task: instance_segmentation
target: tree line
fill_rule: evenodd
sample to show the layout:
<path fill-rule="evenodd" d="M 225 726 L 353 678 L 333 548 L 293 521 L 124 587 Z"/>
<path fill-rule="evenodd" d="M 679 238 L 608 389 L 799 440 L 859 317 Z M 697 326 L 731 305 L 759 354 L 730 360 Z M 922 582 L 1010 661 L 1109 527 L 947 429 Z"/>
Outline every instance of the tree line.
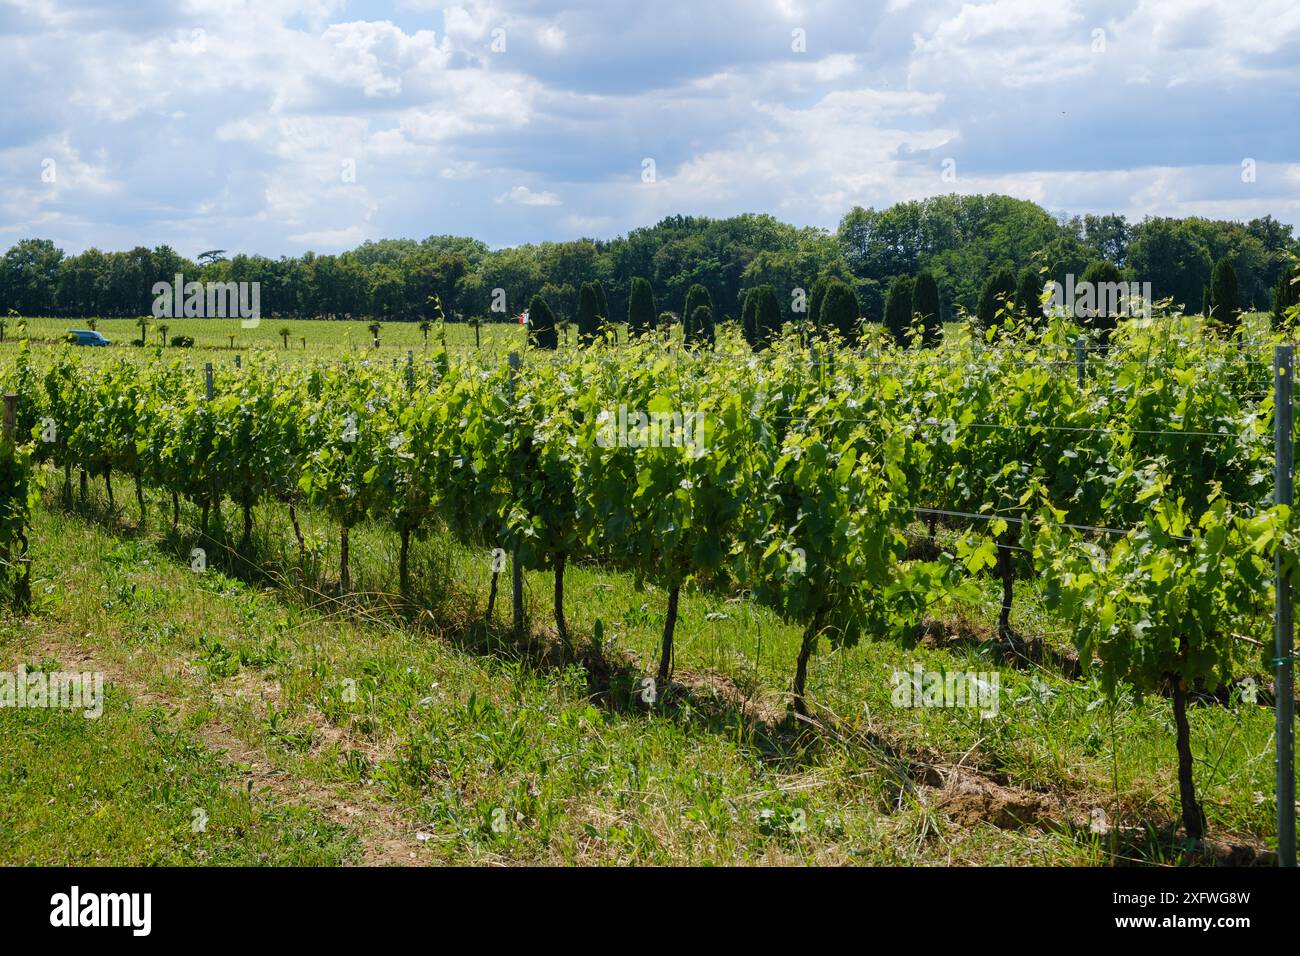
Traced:
<path fill-rule="evenodd" d="M 1246 223 L 1198 218 L 1149 217 L 1134 224 L 1121 215 L 1053 216 L 1035 203 L 1001 195 L 944 195 L 875 209 L 854 207 L 834 231 L 786 224 L 769 215 L 745 214 L 722 219 L 676 215 L 614 239 L 544 242 L 494 250 L 475 238 L 453 236 L 369 241 L 343 254 L 277 258 L 212 249 L 189 260 L 168 246 L 66 254 L 48 239 L 22 239 L 0 257 L 0 314 L 127 317 L 150 314 L 153 284 L 183 273 L 186 281 L 259 282 L 264 316 L 382 320 L 512 320 L 539 294 L 560 322 L 580 324 L 584 286 L 595 280 L 600 286 L 596 315 L 621 321 L 629 314 L 638 278 L 649 282 L 657 308 L 690 325 L 700 301 L 687 302 L 694 287 L 706 291 L 712 321 L 743 320 L 750 292 L 770 286 L 776 302 L 761 294 L 763 320 L 810 318 L 833 286 L 832 309 L 848 308 L 850 291 L 861 319 L 891 324 L 891 316 L 934 313 L 942 323 L 962 312 L 977 314 L 991 277 L 1004 286 L 1008 273 L 1018 295 L 1029 272 L 1036 282 L 1104 274 L 1118 281 L 1150 282 L 1157 298 L 1169 297 L 1192 313 L 1205 306 L 1216 262 L 1228 262 L 1236 281 L 1235 298 L 1240 309 L 1267 309 L 1293 295 L 1291 264 L 1300 249 L 1292 227 L 1266 215 Z"/>

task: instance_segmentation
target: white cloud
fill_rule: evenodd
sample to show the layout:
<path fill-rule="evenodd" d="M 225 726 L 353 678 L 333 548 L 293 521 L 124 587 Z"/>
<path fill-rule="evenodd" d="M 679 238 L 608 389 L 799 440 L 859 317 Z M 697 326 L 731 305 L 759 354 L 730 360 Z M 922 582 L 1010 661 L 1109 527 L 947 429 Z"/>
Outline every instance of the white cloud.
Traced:
<path fill-rule="evenodd" d="M 534 192 L 526 186 L 518 185 L 497 197 L 495 201 L 499 203 L 508 202 L 530 206 L 557 206 L 561 204 L 559 196 L 552 192 L 545 191 L 539 192 Z"/>
<path fill-rule="evenodd" d="M 565 48 L 567 39 L 565 31 L 554 25 L 548 25 L 538 33 L 538 42 L 541 47 L 549 52 L 556 53 L 562 52 Z"/>
<path fill-rule="evenodd" d="M 766 0 L 758 17 L 751 0 L 666 0 L 651 7 L 522 0 L 399 0 L 346 6 L 342 0 L 191 0 L 186 4 L 93 5 L 85 0 L 15 0 L 0 9 L 0 85 L 9 92 L 0 144 L 0 217 L 7 235 L 49 235 L 67 248 L 196 243 L 275 254 L 371 237 L 453 232 L 478 235 L 493 245 L 568 235 L 609 235 L 668 215 L 772 211 L 796 223 L 833 226 L 847 208 L 951 191 L 1004 190 L 1063 210 L 1179 214 L 1192 210 L 1296 219 L 1297 135 L 1279 118 L 1297 111 L 1300 7 L 1290 0 L 1134 0 L 1125 4 L 1020 0 L 936 0 L 932 3 Z M 1259 182 L 1246 189 L 1234 178 L 1241 156 L 1259 158 Z M 806 28 L 809 54 L 791 53 L 789 29 Z M 639 182 L 643 156 L 656 157 L 658 183 Z M 57 182 L 39 181 L 44 156 L 57 161 Z M 957 183 L 941 180 L 941 160 L 957 159 Z M 506 30 L 508 52 L 488 51 L 495 29 Z M 1104 54 L 1090 47 L 1097 27 L 1107 34 Z M 1207 117 L 1225 118 L 1206 136 Z M 716 42 L 691 40 L 701 30 Z"/>
<path fill-rule="evenodd" d="M 366 238 L 364 232 L 360 226 L 350 226 L 345 228 L 332 230 L 321 230 L 296 234 L 287 237 L 292 241 L 314 248 L 330 248 L 345 249 L 357 245 Z"/>

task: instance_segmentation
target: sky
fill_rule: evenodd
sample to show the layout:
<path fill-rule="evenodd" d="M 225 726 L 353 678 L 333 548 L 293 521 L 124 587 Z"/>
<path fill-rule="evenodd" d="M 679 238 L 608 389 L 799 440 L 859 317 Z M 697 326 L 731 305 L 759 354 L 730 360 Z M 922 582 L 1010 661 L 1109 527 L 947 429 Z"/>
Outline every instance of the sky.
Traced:
<path fill-rule="evenodd" d="M 769 213 L 790 223 L 833 229 L 847 210 L 946 193 L 1000 192 L 1037 202 L 1055 214 L 1197 215 L 1244 220 L 1266 214 L 1300 225 L 1300 4 L 1293 0 L 988 0 L 596 0 L 439 3 L 336 0 L 0 0 L 0 249 L 27 237 L 51 238 L 68 252 L 169 244 L 188 257 L 215 248 L 276 256 L 343 251 L 369 239 L 469 234 L 497 247 L 546 240 L 613 237 L 668 216 Z"/>

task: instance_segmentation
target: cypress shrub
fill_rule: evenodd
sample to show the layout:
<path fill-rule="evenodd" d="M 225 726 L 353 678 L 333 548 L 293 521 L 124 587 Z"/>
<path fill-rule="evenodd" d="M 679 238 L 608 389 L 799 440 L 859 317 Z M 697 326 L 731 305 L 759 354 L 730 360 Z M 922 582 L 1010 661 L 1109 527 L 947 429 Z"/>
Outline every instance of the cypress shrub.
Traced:
<path fill-rule="evenodd" d="M 715 340 L 715 330 L 713 312 L 710 306 L 706 304 L 697 305 L 691 316 L 687 327 L 692 333 L 687 343 L 692 345 L 713 344 Z"/>
<path fill-rule="evenodd" d="M 529 304 L 529 324 L 528 335 L 531 346 L 545 350 L 555 350 L 558 346 L 558 341 L 554 315 L 546 301 L 541 295 L 537 294 L 532 297 Z"/>
<path fill-rule="evenodd" d="M 853 289 L 846 283 L 839 279 L 831 279 L 825 285 L 818 312 L 820 328 L 837 330 L 849 342 L 855 341 L 859 333 L 860 313 L 859 303 Z"/>
<path fill-rule="evenodd" d="M 1276 330 L 1285 322 L 1287 310 L 1295 306 L 1300 299 L 1300 269 L 1284 265 L 1273 291 L 1273 307 L 1271 319 L 1271 327 Z"/>
<path fill-rule="evenodd" d="M 981 291 L 977 307 L 977 320 L 982 328 L 987 329 L 1001 324 L 998 315 L 999 310 L 1014 308 L 1017 288 L 1015 275 L 1009 266 L 1003 266 L 993 271 L 986 279 Z"/>
<path fill-rule="evenodd" d="M 1110 307 L 1109 297 L 1106 293 L 1105 286 L 1121 282 L 1122 278 L 1120 271 L 1115 264 L 1107 260 L 1094 260 L 1088 264 L 1081 277 L 1080 284 L 1091 284 L 1094 296 L 1094 306 L 1092 315 L 1081 317 L 1086 325 L 1099 331 L 1104 342 L 1116 326 L 1117 315 Z"/>
<path fill-rule="evenodd" d="M 887 330 L 898 344 L 906 345 L 912 320 L 913 279 L 908 276 L 896 276 L 891 283 L 886 297 L 884 323 Z"/>
<path fill-rule="evenodd" d="M 938 344 L 941 340 L 943 331 L 941 301 L 937 282 L 931 273 L 922 270 L 915 278 L 911 306 L 913 314 L 920 316 L 924 335 L 924 345 L 931 346 Z"/>
<path fill-rule="evenodd" d="M 1037 326 L 1041 324 L 1044 318 L 1042 308 L 1041 296 L 1044 284 L 1044 280 L 1038 271 L 1032 268 L 1027 267 L 1020 272 L 1016 298 L 1017 307 L 1027 318 L 1031 326 Z"/>
<path fill-rule="evenodd" d="M 1214 318 L 1232 329 L 1239 327 L 1241 316 L 1238 282 L 1234 268 L 1228 258 L 1222 258 L 1215 263 L 1211 274 L 1210 291 L 1214 312 Z"/>
<path fill-rule="evenodd" d="M 649 332 L 652 328 L 657 314 L 653 291 L 649 281 L 641 277 L 635 277 L 631 283 L 628 313 L 628 333 L 630 338 Z"/>
<path fill-rule="evenodd" d="M 577 322 L 579 342 L 585 345 L 594 341 L 598 332 L 600 323 L 598 297 L 593 283 L 585 283 L 581 286 L 577 316 Z"/>

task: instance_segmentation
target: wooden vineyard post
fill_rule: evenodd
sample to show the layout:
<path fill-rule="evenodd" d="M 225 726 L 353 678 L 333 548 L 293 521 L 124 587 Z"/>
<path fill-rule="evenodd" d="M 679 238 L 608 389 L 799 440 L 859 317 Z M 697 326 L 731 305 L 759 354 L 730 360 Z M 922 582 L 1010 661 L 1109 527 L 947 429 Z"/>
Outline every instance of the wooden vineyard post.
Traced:
<path fill-rule="evenodd" d="M 1294 739 L 1294 661 L 1292 600 L 1293 590 L 1289 569 L 1285 568 L 1281 548 L 1275 550 L 1275 685 L 1274 692 L 1276 727 L 1276 795 L 1279 867 L 1296 867 Z M 1275 346 L 1274 367 L 1275 437 L 1275 504 L 1291 506 L 1293 497 L 1293 357 L 1294 347 L 1290 345 Z"/>
<path fill-rule="evenodd" d="M 408 349 L 406 365 L 406 381 L 408 393 L 414 393 L 414 368 L 413 351 Z"/>
<path fill-rule="evenodd" d="M 214 400 L 215 393 L 214 384 L 214 372 L 212 362 L 206 362 L 204 370 L 206 400 L 210 403 Z M 212 479 L 211 504 L 218 526 L 221 524 L 220 503 L 219 491 L 215 474 Z M 204 532 L 208 531 L 205 522 Z"/>
<path fill-rule="evenodd" d="M 1084 388 L 1085 380 L 1086 360 L 1084 338 L 1080 336 L 1075 339 L 1075 360 L 1076 366 L 1077 384 L 1080 389 Z"/>
<path fill-rule="evenodd" d="M 523 575 L 517 547 L 511 555 L 511 575 L 513 618 L 513 629 L 516 640 L 522 639 L 524 630 L 524 606 Z M 516 384 L 521 361 L 518 353 L 512 351 L 508 356 L 509 370 L 509 393 L 513 409 L 516 396 Z"/>
<path fill-rule="evenodd" d="M 14 578 L 14 605 L 20 611 L 26 611 L 30 605 L 30 560 L 27 556 L 27 542 L 24 529 L 20 528 L 17 533 L 22 546 Z M 18 397 L 16 393 L 11 392 L 4 394 L 3 429 L 3 437 L 10 442 L 16 442 L 17 408 Z M 12 552 L 10 542 L 4 542 L 0 555 L 6 568 L 11 567 Z"/>

